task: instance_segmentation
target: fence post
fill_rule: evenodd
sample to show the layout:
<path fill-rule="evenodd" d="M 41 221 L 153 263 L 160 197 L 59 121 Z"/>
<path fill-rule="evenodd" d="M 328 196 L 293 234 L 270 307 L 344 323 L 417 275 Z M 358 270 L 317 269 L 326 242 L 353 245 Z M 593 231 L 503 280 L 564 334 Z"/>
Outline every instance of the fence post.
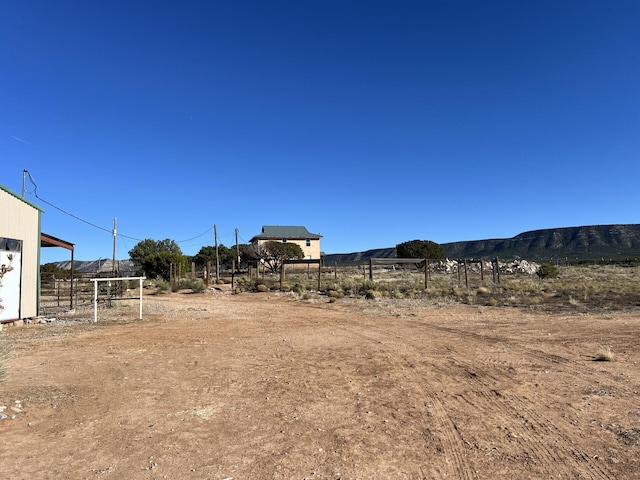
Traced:
<path fill-rule="evenodd" d="M 481 279 L 482 283 L 484 280 L 484 268 L 483 264 L 484 264 L 482 257 L 480 260 L 480 265 Z"/>
<path fill-rule="evenodd" d="M 465 285 L 467 289 L 469 287 L 468 278 L 468 270 L 467 272 L 468 265 L 468 261 L 465 257 L 464 262 L 464 267 L 465 281 Z"/>
<path fill-rule="evenodd" d="M 322 290 L 321 289 L 321 282 L 322 266 L 322 262 L 319 262 L 318 265 L 318 291 Z"/>
<path fill-rule="evenodd" d="M 424 279 L 425 283 L 425 291 L 428 287 L 428 272 L 429 262 L 427 258 L 426 257 L 424 261 L 425 263 L 424 267 L 425 269 Z"/>
<path fill-rule="evenodd" d="M 282 290 L 282 286 L 285 278 L 285 267 L 284 262 L 281 266 L 280 284 L 280 290 Z"/>
<path fill-rule="evenodd" d="M 235 277 L 235 259 L 232 259 L 232 266 L 231 281 L 232 279 L 231 287 L 232 291 L 234 291 Z"/>
<path fill-rule="evenodd" d="M 370 257 L 369 262 L 369 276 L 370 280 L 373 280 L 373 271 L 372 267 L 373 263 L 373 261 Z"/>
<path fill-rule="evenodd" d="M 337 262 L 334 262 L 334 279 L 337 279 Z"/>
<path fill-rule="evenodd" d="M 495 258 L 495 266 L 497 278 L 497 283 L 500 284 L 500 279 L 499 262 L 497 255 Z"/>

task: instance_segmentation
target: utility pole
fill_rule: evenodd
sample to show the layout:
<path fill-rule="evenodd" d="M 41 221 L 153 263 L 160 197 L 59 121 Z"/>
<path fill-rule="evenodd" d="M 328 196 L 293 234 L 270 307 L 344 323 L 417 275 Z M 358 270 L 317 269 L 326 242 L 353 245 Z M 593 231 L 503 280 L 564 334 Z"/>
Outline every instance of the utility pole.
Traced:
<path fill-rule="evenodd" d="M 26 191 L 26 178 L 27 170 L 25 169 L 23 170 L 22 185 L 22 195 L 24 198 Z"/>
<path fill-rule="evenodd" d="M 236 263 L 238 273 L 240 270 L 240 257 L 238 241 L 238 228 L 236 228 L 235 231 L 236 251 L 236 255 L 237 259 Z"/>
<path fill-rule="evenodd" d="M 112 267 L 112 276 L 115 277 L 116 269 L 116 249 L 117 227 L 117 219 L 118 218 L 114 217 L 113 238 L 113 246 Z"/>
<path fill-rule="evenodd" d="M 219 279 L 219 257 L 218 240 L 217 231 L 217 227 L 214 223 L 214 238 L 215 242 L 216 262 L 216 284 L 218 283 Z"/>

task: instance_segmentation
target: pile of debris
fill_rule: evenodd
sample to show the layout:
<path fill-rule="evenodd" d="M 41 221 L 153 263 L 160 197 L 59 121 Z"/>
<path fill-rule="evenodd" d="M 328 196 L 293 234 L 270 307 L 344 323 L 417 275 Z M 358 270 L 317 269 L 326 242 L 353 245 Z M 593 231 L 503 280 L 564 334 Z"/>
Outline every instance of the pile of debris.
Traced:
<path fill-rule="evenodd" d="M 510 274 L 519 274 L 517 273 L 532 275 L 536 274 L 541 265 L 521 259 L 517 259 L 509 262 L 502 262 L 498 261 L 498 268 L 501 273 Z M 459 265 L 465 263 L 454 260 L 446 259 L 430 264 L 430 269 L 433 270 L 448 273 L 457 273 Z M 467 265 L 469 270 L 474 273 L 479 272 L 481 268 L 486 272 L 493 272 L 494 265 L 494 261 L 482 261 L 468 260 Z"/>

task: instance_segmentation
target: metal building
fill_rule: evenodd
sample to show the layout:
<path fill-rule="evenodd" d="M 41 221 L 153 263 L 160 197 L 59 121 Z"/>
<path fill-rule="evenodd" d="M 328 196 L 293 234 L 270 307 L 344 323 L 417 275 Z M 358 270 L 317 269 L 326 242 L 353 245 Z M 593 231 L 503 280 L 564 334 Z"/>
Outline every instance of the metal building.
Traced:
<path fill-rule="evenodd" d="M 19 319 L 38 316 L 39 276 L 41 230 L 41 219 L 42 209 L 4 186 L 0 184 L 0 322 L 4 322 Z"/>

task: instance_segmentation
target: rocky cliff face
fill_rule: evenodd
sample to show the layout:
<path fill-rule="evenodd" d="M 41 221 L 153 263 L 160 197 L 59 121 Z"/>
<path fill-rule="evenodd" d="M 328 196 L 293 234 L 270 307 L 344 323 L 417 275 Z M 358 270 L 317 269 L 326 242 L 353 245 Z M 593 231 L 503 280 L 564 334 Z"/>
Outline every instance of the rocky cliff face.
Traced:
<path fill-rule="evenodd" d="M 477 259 L 497 256 L 502 259 L 513 259 L 517 257 L 534 261 L 617 260 L 622 260 L 626 258 L 640 258 L 640 224 L 627 224 L 625 225 L 600 225 L 538 230 L 525 232 L 508 239 L 491 239 L 450 243 L 442 244 L 447 258 L 462 258 Z M 370 258 L 392 258 L 396 256 L 395 247 L 345 254 L 331 254 L 325 256 L 325 265 L 352 265 L 364 263 Z"/>

